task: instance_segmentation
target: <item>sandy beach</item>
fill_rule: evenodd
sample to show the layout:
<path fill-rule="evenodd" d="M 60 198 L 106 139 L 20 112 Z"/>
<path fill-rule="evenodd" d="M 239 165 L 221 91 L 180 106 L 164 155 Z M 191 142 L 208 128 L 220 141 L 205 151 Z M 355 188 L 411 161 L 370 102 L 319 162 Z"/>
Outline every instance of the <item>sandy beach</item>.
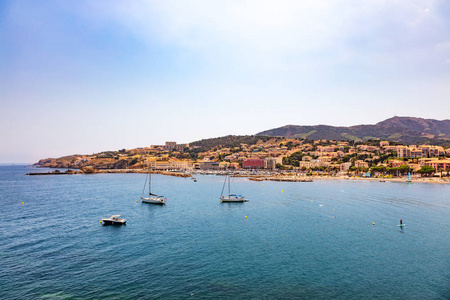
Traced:
<path fill-rule="evenodd" d="M 274 181 L 297 182 L 309 182 L 317 180 L 343 180 L 366 181 L 393 182 L 405 183 L 409 182 L 407 178 L 374 178 L 362 177 L 340 176 L 289 176 L 281 175 L 277 176 L 269 175 L 257 175 L 255 176 L 248 176 L 250 180 L 257 181 Z M 438 178 L 432 177 L 430 178 L 426 177 L 421 178 L 411 178 L 411 183 L 421 183 L 446 184 L 450 184 L 450 178 Z"/>

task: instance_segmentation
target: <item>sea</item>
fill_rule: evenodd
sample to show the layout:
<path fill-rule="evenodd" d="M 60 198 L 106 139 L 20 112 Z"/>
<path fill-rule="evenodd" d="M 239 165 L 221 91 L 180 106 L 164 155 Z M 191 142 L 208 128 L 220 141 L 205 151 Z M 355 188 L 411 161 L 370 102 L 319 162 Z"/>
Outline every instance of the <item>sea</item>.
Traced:
<path fill-rule="evenodd" d="M 231 178 L 232 193 L 243 195 L 251 201 L 244 203 L 221 203 L 219 199 L 225 178 L 213 175 L 196 175 L 197 183 L 191 179 L 157 175 L 152 175 L 152 192 L 166 196 L 168 204 L 161 206 L 142 203 L 140 199 L 145 183 L 146 174 L 108 174 L 41 176 L 24 176 L 30 172 L 46 172 L 50 170 L 23 165 L 7 166 L 1 165 L 0 172 L 0 299 L 450 299 L 450 185 L 369 181 L 319 180 L 312 182 L 256 182 L 243 178 Z M 100 223 L 100 219 L 117 214 L 128 220 L 125 226 L 105 226 Z M 405 227 L 398 227 L 401 218 Z"/>

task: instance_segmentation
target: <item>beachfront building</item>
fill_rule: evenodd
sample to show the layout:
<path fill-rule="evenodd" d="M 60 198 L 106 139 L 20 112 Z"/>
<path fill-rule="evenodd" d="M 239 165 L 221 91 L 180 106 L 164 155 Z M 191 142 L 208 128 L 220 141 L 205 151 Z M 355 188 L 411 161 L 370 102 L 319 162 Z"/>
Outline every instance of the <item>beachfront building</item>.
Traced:
<path fill-rule="evenodd" d="M 248 159 L 244 161 L 243 162 L 243 168 L 246 169 L 259 169 L 264 168 L 265 162 L 264 164 L 264 159 Z"/>
<path fill-rule="evenodd" d="M 157 170 L 166 170 L 171 169 L 171 165 L 169 161 L 167 160 L 163 160 L 159 161 L 155 160 L 149 160 L 147 161 L 150 168 L 150 169 Z"/>
<path fill-rule="evenodd" d="M 193 167 L 193 165 L 191 161 L 185 160 L 171 160 L 169 161 L 170 165 L 170 169 L 185 170 L 191 170 Z"/>
<path fill-rule="evenodd" d="M 447 171 L 450 170 L 450 159 L 441 160 L 437 159 L 428 159 L 430 160 L 425 160 L 423 161 L 423 165 L 432 167 L 438 172 L 442 169 L 443 171 Z"/>
<path fill-rule="evenodd" d="M 278 157 L 268 157 L 264 159 L 264 169 L 275 169 L 277 164 L 282 164 L 283 158 L 285 156 L 280 156 Z"/>
<path fill-rule="evenodd" d="M 264 159 L 264 169 L 275 169 L 276 167 L 277 159 L 272 157 L 269 157 Z"/>
<path fill-rule="evenodd" d="M 217 161 L 204 161 L 200 163 L 199 168 L 202 170 L 219 170 L 220 168 L 220 163 Z"/>

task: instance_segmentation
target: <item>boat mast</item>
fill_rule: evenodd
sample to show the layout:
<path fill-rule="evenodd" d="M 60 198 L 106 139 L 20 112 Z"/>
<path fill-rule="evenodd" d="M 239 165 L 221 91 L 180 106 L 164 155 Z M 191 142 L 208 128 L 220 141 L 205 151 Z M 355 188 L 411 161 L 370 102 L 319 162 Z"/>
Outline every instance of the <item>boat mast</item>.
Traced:
<path fill-rule="evenodd" d="M 151 195 L 151 170 L 149 165 L 149 199 Z"/>
<path fill-rule="evenodd" d="M 228 176 L 228 197 L 230 197 L 230 176 Z"/>

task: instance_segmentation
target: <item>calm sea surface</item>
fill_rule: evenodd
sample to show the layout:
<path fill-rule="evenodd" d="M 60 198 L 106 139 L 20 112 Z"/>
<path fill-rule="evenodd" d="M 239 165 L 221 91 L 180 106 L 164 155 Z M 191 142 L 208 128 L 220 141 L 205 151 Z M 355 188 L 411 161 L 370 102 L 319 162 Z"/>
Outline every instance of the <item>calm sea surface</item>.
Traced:
<path fill-rule="evenodd" d="M 138 202 L 145 180 L 145 174 L 117 174 L 38 176 L 22 176 L 35 169 L 24 166 L 0 166 L 0 299 L 7 299 L 266 299 L 450 299 L 450 186 L 442 185 L 352 181 L 318 181 L 310 183 L 254 182 L 241 178 L 232 178 L 232 191 L 250 198 L 248 203 L 220 204 L 219 199 L 224 176 L 197 176 L 198 183 L 190 179 L 153 175 L 153 192 L 167 196 L 167 205 L 161 207 Z M 128 220 L 126 226 L 101 226 L 99 220 L 118 213 Z M 406 225 L 404 229 L 397 227 L 401 218 Z"/>

